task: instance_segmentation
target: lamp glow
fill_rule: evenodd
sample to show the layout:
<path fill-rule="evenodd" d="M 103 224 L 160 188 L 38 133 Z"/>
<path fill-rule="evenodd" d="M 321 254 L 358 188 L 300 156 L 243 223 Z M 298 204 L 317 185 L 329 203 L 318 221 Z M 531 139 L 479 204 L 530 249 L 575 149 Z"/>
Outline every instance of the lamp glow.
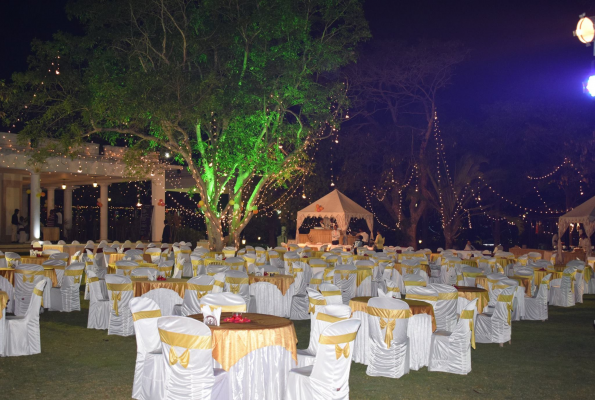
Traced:
<path fill-rule="evenodd" d="M 67 185 L 66 184 L 62 184 L 61 186 L 64 191 L 67 187 Z"/>
<path fill-rule="evenodd" d="M 246 244 L 246 240 L 244 238 L 242 241 L 242 245 L 245 245 Z"/>
<path fill-rule="evenodd" d="M 93 185 L 93 186 L 95 189 L 98 185 L 96 181 L 94 181 L 92 185 Z"/>
<path fill-rule="evenodd" d="M 595 97 L 595 75 L 591 75 L 588 79 L 585 85 L 585 90 L 591 97 Z"/>
<path fill-rule="evenodd" d="M 592 17 L 583 17 L 578 21 L 576 29 L 573 34 L 583 43 L 590 43 L 594 40 L 595 36 L 595 27 L 593 22 Z"/>

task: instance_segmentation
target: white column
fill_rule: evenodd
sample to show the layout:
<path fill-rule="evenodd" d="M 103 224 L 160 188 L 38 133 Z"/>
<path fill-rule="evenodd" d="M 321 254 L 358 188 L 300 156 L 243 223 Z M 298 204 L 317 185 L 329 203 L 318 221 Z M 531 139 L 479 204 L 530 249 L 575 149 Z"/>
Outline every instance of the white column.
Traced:
<path fill-rule="evenodd" d="M 72 203 L 72 197 L 73 191 L 72 187 L 68 187 L 64 191 L 64 203 L 63 218 L 64 230 L 65 230 L 64 234 L 68 233 L 68 238 L 71 239 L 71 232 L 73 223 L 72 218 L 73 214 Z"/>
<path fill-rule="evenodd" d="M 100 240 L 108 240 L 108 191 L 109 183 L 104 183 L 100 185 L 100 201 L 102 205 L 100 208 Z"/>
<path fill-rule="evenodd" d="M 46 207 L 47 217 L 49 217 L 50 213 L 50 211 L 54 209 L 55 205 L 55 188 L 51 187 L 50 189 L 48 186 L 47 190 L 47 194 Z"/>
<path fill-rule="evenodd" d="M 157 242 L 162 240 L 162 235 L 164 226 L 165 214 L 165 206 L 159 206 L 159 200 L 163 200 L 165 204 L 165 177 L 164 173 L 156 173 L 151 182 L 152 203 L 153 207 L 152 230 L 152 241 Z"/>
<path fill-rule="evenodd" d="M 30 215 L 30 236 L 31 240 L 36 240 L 40 239 L 41 235 L 40 211 L 40 197 L 37 196 L 41 189 L 40 186 L 40 177 L 39 173 L 31 172 L 31 196 Z"/>

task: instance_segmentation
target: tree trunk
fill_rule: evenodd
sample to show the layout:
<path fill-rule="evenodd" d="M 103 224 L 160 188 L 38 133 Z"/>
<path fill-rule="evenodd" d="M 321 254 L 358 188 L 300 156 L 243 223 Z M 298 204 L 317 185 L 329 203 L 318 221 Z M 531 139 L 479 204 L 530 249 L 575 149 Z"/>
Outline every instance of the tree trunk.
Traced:
<path fill-rule="evenodd" d="M 410 242 L 410 246 L 411 246 L 415 249 L 417 249 L 417 228 L 418 218 L 415 222 L 412 217 L 411 219 L 411 223 L 409 227 L 407 229 L 407 233 L 409 237 Z"/>
<path fill-rule="evenodd" d="M 445 249 L 452 249 L 454 244 L 455 237 L 450 226 L 445 226 L 443 232 L 445 239 Z"/>
<path fill-rule="evenodd" d="M 222 230 L 220 226 L 218 227 L 207 218 L 205 217 L 206 221 L 209 243 L 209 247 L 211 251 L 221 252 L 224 246 L 224 240 Z M 220 224 L 220 219 L 215 222 Z"/>

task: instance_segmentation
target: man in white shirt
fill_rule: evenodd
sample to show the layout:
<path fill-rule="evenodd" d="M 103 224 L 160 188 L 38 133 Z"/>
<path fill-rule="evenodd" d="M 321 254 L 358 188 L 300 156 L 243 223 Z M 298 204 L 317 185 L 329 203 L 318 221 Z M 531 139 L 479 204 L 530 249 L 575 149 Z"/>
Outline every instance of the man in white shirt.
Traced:
<path fill-rule="evenodd" d="M 337 227 L 336 224 L 331 232 L 331 235 L 332 245 L 338 245 L 339 243 L 340 236 L 340 232 Z"/>
<path fill-rule="evenodd" d="M 64 236 L 63 227 L 63 216 L 60 210 L 61 209 L 56 208 L 55 210 L 56 220 L 56 224 L 60 231 L 60 239 L 63 239 L 65 235 Z"/>
<path fill-rule="evenodd" d="M 362 242 L 365 244 L 363 245 L 368 245 L 369 239 L 369 234 L 362 229 L 360 227 L 358 235 L 362 236 Z"/>

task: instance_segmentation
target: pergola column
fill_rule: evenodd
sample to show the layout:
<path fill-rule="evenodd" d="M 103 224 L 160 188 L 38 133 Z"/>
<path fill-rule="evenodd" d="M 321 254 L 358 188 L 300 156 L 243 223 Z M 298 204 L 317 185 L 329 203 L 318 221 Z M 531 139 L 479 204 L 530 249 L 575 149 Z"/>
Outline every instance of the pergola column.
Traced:
<path fill-rule="evenodd" d="M 50 211 L 54 209 L 55 205 L 55 188 L 51 187 L 45 189 L 47 189 L 47 196 L 46 207 L 47 217 L 51 216 L 50 215 Z"/>
<path fill-rule="evenodd" d="M 65 229 L 64 235 L 71 239 L 71 232 L 73 224 L 72 218 L 73 214 L 72 203 L 73 187 L 67 187 L 64 191 L 64 204 L 63 217 L 64 231 Z M 66 234 L 68 231 L 68 237 Z"/>
<path fill-rule="evenodd" d="M 162 235 L 164 226 L 165 214 L 165 206 L 159 206 L 159 200 L 163 200 L 165 203 L 165 177 L 164 173 L 156 173 L 151 182 L 151 189 L 153 210 L 152 227 L 152 241 L 157 242 L 162 240 Z"/>
<path fill-rule="evenodd" d="M 105 183 L 100 185 L 100 201 L 102 205 L 100 208 L 100 240 L 108 240 L 108 190 L 109 184 Z"/>
<path fill-rule="evenodd" d="M 41 237 L 41 227 L 40 214 L 41 210 L 40 205 L 40 199 L 37 195 L 40 191 L 40 174 L 35 172 L 31 172 L 31 177 L 30 216 L 29 214 L 30 222 L 30 236 L 31 240 L 39 240 Z"/>

